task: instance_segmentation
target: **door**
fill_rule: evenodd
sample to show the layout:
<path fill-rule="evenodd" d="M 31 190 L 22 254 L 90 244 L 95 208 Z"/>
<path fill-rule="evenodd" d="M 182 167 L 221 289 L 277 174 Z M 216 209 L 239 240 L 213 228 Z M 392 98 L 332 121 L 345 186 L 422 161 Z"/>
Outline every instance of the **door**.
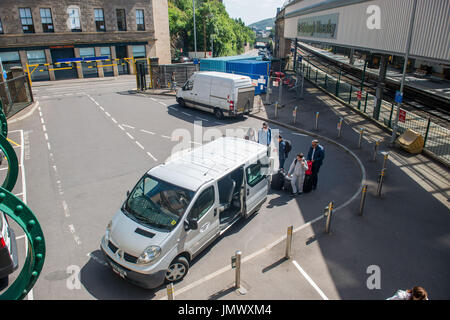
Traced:
<path fill-rule="evenodd" d="M 259 159 L 258 161 L 248 166 L 245 171 L 246 185 L 246 216 L 250 215 L 257 206 L 266 198 L 268 190 L 268 182 L 267 177 L 265 174 L 266 171 L 264 166 Z"/>
<path fill-rule="evenodd" d="M 77 72 L 76 70 L 77 64 L 72 62 L 62 63 L 57 64 L 58 60 L 62 60 L 67 59 L 74 58 L 74 48 L 66 48 L 64 49 L 51 49 L 51 54 L 53 65 L 53 69 L 55 76 L 55 80 L 68 79 L 73 79 L 78 78 Z"/>
<path fill-rule="evenodd" d="M 127 58 L 127 53 L 126 46 L 122 45 L 117 45 L 116 47 L 115 45 L 116 55 L 116 59 L 121 59 L 116 61 L 118 68 L 118 74 L 120 75 L 127 74 L 129 73 L 128 62 L 124 59 Z"/>
<path fill-rule="evenodd" d="M 187 231 L 185 242 L 186 248 L 194 255 L 204 248 L 207 243 L 219 233 L 219 216 L 216 209 L 218 200 L 217 191 L 215 184 L 213 184 L 204 189 L 197 198 L 188 215 L 188 219 L 197 219 L 198 227 L 196 230 L 191 230 Z"/>
<path fill-rule="evenodd" d="M 191 92 L 191 96 L 196 108 L 206 111 L 212 111 L 212 108 L 210 106 L 211 79 L 210 77 L 204 77 L 198 76 L 195 78 L 193 90 Z"/>

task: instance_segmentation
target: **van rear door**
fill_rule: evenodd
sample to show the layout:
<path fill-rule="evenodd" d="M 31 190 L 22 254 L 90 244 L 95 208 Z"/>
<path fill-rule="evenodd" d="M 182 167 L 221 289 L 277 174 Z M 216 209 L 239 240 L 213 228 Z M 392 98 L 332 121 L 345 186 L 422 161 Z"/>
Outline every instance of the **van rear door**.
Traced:
<path fill-rule="evenodd" d="M 267 176 L 263 173 L 268 170 L 264 170 L 265 166 L 259 159 L 256 162 L 247 166 L 245 170 L 246 190 L 246 212 L 245 214 L 247 217 L 253 213 L 262 202 L 266 199 L 268 190 L 268 183 Z"/>
<path fill-rule="evenodd" d="M 253 107 L 255 90 L 253 86 L 251 87 L 246 87 L 238 88 L 237 93 L 237 102 L 235 102 L 235 106 L 237 114 L 244 113 L 248 113 L 252 111 Z"/>

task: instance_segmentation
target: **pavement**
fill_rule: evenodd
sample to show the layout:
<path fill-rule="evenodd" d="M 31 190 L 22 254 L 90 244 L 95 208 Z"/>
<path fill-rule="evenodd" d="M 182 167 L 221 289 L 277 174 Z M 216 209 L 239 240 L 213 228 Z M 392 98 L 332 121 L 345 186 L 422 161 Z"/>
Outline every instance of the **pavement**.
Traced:
<path fill-rule="evenodd" d="M 285 165 L 293 161 L 293 156 L 297 151 L 307 152 L 312 138 L 318 136 L 326 151 L 326 159 L 319 175 L 318 190 L 293 198 L 283 192 L 270 192 L 268 199 L 258 214 L 233 226 L 194 260 L 185 279 L 174 285 L 175 299 L 279 300 L 354 299 L 386 299 L 398 290 L 421 284 L 429 293 L 431 299 L 449 299 L 450 231 L 448 169 L 421 155 L 411 156 L 384 143 L 380 149 L 390 151 L 381 198 L 376 196 L 377 181 L 382 161 L 381 156 L 372 162 L 372 146 L 375 139 L 388 140 L 389 134 L 307 83 L 303 100 L 299 101 L 289 92 L 284 95 L 284 108 L 280 109 L 275 120 L 273 106 L 266 104 L 245 120 L 216 120 L 212 115 L 197 110 L 180 108 L 172 96 L 136 93 L 133 78 L 120 78 L 116 80 L 97 82 L 58 83 L 36 87 L 35 96 L 39 103 L 36 111 L 11 124 L 10 130 L 23 130 L 26 142 L 25 163 L 27 170 L 28 204 L 37 215 L 46 236 L 47 252 L 46 263 L 30 299 L 167 299 L 165 287 L 147 290 L 134 287 L 108 269 L 98 245 L 108 222 L 124 200 L 126 193 L 147 169 L 164 161 L 176 145 L 180 131 L 189 132 L 194 141 L 192 145 L 205 142 L 208 136 L 225 134 L 244 135 L 248 128 L 259 128 L 263 119 L 270 120 L 271 127 L 293 142 L 293 150 Z M 234 273 L 230 261 L 236 250 L 242 250 L 241 292 L 234 289 Z M 332 216 L 331 233 L 325 233 L 324 207 L 333 200 L 337 209 Z M 291 258 L 285 259 L 287 226 L 294 226 Z M 363 184 L 369 185 L 363 216 L 358 216 L 360 191 Z M 367 286 L 375 266 L 379 268 L 380 286 L 372 290 Z M 194 121 L 202 121 L 203 139 L 195 141 Z M 336 121 L 342 116 L 345 122 L 341 138 L 337 139 Z M 366 129 L 361 150 L 357 148 L 358 130 L 362 126 Z M 315 111 L 320 111 L 319 130 L 313 131 Z M 292 123 L 293 105 L 298 105 L 297 124 Z"/>

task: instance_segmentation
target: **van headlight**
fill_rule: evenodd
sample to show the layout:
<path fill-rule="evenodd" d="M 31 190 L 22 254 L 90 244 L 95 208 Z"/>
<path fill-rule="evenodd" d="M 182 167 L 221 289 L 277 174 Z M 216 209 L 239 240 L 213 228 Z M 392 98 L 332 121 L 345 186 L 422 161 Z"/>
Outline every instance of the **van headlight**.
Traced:
<path fill-rule="evenodd" d="M 137 261 L 138 264 L 147 264 L 151 262 L 157 258 L 161 253 L 161 248 L 158 246 L 152 246 L 154 245 L 147 247 L 140 256 Z"/>

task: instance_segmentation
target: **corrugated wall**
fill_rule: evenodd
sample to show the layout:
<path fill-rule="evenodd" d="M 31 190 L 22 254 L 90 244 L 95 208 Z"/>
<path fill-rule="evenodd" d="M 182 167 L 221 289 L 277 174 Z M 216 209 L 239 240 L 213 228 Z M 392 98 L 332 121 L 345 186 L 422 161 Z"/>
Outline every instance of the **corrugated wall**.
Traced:
<path fill-rule="evenodd" d="M 368 48 L 374 51 L 404 54 L 413 0 L 374 0 L 343 7 L 339 7 L 285 19 L 285 38 L 297 38 L 297 24 L 299 18 L 311 17 L 334 13 L 339 13 L 336 39 L 328 39 L 308 37 L 298 37 L 301 40 L 310 40 L 333 44 L 363 48 Z M 450 0 L 418 0 L 411 50 L 411 56 L 423 57 L 443 61 L 450 60 Z M 366 12 L 369 5 L 378 5 L 381 10 L 381 29 L 370 30 L 367 26 L 367 20 L 369 16 Z"/>

